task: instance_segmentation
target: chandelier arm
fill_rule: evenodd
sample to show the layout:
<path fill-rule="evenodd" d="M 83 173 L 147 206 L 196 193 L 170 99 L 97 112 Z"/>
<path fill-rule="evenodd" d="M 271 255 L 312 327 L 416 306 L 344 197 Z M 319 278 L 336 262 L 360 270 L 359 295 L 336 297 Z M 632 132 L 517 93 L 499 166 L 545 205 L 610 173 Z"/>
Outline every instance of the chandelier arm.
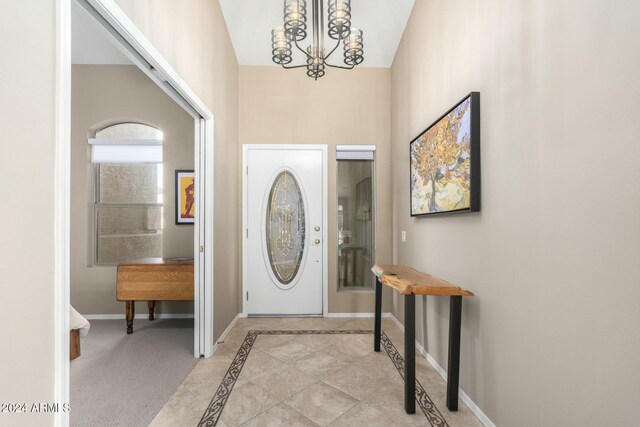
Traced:
<path fill-rule="evenodd" d="M 341 40 L 342 39 L 338 39 L 338 40 L 335 47 L 324 57 L 325 61 L 330 57 L 335 50 L 339 47 Z"/>
<path fill-rule="evenodd" d="M 328 66 L 334 68 L 349 70 L 351 70 L 355 68 L 355 66 L 348 67 L 333 65 L 328 63 L 324 63 Z"/>
<path fill-rule="evenodd" d="M 304 54 L 306 59 L 310 58 L 310 57 L 305 50 L 300 47 L 297 40 L 295 42 L 296 47 Z"/>
<path fill-rule="evenodd" d="M 293 69 L 306 67 L 306 64 L 302 65 L 288 66 L 286 66 L 282 65 L 282 68 L 287 69 Z"/>

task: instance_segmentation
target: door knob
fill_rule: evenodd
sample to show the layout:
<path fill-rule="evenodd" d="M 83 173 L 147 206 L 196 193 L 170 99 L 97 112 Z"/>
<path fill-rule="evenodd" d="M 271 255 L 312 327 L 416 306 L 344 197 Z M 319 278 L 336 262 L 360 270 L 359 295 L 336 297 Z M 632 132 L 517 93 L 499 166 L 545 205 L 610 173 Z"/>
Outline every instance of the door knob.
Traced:
<path fill-rule="evenodd" d="M 315 239 L 314 243 L 317 245 L 319 245 L 321 241 L 320 239 Z"/>

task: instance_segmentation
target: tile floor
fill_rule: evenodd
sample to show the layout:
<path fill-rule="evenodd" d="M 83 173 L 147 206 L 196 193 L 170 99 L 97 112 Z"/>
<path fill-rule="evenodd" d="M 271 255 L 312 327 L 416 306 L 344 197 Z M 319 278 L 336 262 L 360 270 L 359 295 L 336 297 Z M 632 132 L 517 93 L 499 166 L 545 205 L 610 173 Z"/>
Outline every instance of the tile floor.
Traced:
<path fill-rule="evenodd" d="M 378 354 L 372 350 L 373 335 L 258 335 L 217 423 L 220 427 L 254 426 L 431 426 L 418 404 L 414 415 L 405 414 L 403 403 L 403 381 L 384 349 Z M 201 360 L 154 419 L 151 426 L 197 426 L 249 330 L 295 330 L 306 329 L 342 330 L 372 329 L 374 319 L 316 318 L 240 318 L 213 357 Z M 450 426 L 482 426 L 464 403 L 460 402 L 458 412 L 448 412 L 445 403 L 446 383 L 421 355 L 416 356 L 416 377 Z M 383 330 L 401 354 L 403 354 L 403 334 L 391 320 L 384 318 Z"/>

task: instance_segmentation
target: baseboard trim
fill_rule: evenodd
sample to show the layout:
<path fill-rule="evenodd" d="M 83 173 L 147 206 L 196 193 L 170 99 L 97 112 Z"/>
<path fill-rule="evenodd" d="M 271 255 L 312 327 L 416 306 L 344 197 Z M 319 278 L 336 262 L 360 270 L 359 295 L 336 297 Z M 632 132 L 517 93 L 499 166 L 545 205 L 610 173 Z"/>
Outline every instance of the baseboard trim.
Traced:
<path fill-rule="evenodd" d="M 88 320 L 125 320 L 125 314 L 89 314 L 87 315 L 82 315 Z M 191 313 L 156 313 L 155 316 L 156 319 L 193 319 L 194 315 Z M 148 319 L 148 314 L 139 313 L 135 315 L 134 319 L 142 319 L 140 320 Z"/>
<path fill-rule="evenodd" d="M 323 317 L 334 318 L 372 318 L 374 317 L 374 313 L 328 313 Z M 382 317 L 387 318 L 391 317 L 392 315 L 391 313 L 387 312 L 386 313 L 382 313 Z"/>
<path fill-rule="evenodd" d="M 391 318 L 391 319 L 400 330 L 404 333 L 404 326 L 391 312 L 389 317 Z M 418 344 L 417 341 L 416 343 Z"/>
<path fill-rule="evenodd" d="M 459 397 L 479 420 L 485 427 L 497 427 L 490 419 L 460 387 L 459 389 Z M 447 373 L 429 353 L 425 349 L 416 339 L 416 348 L 426 359 L 439 374 L 443 378 L 446 384 L 447 378 Z M 404 325 L 392 314 L 390 314 L 390 318 L 404 334 Z"/>
<path fill-rule="evenodd" d="M 215 354 L 219 347 L 224 341 L 226 337 L 234 326 L 238 320 L 238 319 L 243 317 L 241 313 L 239 313 L 230 323 L 220 336 L 216 341 L 212 349 L 212 354 Z"/>

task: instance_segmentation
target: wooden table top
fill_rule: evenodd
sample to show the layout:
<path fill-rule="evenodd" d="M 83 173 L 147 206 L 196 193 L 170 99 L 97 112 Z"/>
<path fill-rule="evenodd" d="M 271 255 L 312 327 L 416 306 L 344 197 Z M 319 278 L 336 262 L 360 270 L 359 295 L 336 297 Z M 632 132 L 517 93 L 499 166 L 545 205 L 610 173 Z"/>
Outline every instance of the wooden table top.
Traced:
<path fill-rule="evenodd" d="M 419 271 L 405 265 L 381 265 L 377 264 L 372 268 L 372 272 L 377 276 L 381 283 L 394 289 L 403 295 L 407 295 L 411 294 L 418 295 L 435 295 L 448 296 L 452 295 L 467 296 L 475 296 L 472 292 L 430 275 Z"/>
<path fill-rule="evenodd" d="M 120 301 L 135 300 L 194 300 L 194 267 L 193 260 L 181 260 L 157 258 L 147 258 L 127 263 L 119 264 L 117 268 L 116 281 L 116 299 Z"/>

